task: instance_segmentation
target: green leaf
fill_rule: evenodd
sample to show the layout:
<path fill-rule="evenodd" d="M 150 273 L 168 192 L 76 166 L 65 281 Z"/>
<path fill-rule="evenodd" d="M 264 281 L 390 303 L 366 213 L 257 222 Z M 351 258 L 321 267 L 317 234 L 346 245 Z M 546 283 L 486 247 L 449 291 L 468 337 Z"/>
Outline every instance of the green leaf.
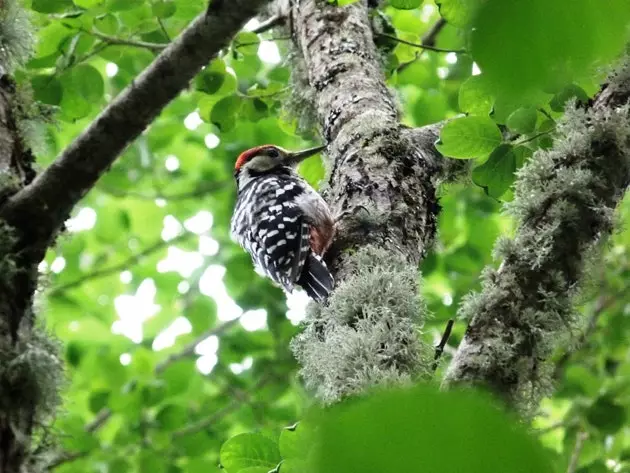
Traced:
<path fill-rule="evenodd" d="M 142 450 L 138 456 L 138 473 L 161 473 L 166 471 L 167 462 L 164 461 L 164 459 L 157 455 L 152 450 L 146 449 Z"/>
<path fill-rule="evenodd" d="M 176 5 L 174 2 L 166 0 L 160 0 L 152 4 L 152 11 L 155 16 L 159 18 L 164 19 L 168 18 L 174 15 L 177 9 Z"/>
<path fill-rule="evenodd" d="M 516 169 L 516 156 L 511 145 L 503 144 L 496 148 L 485 163 L 473 169 L 472 174 L 473 182 L 483 188 L 492 197 L 498 199 L 507 191 L 514 181 L 514 173 Z"/>
<path fill-rule="evenodd" d="M 235 48 L 237 48 L 240 53 L 248 55 L 252 55 L 257 54 L 260 43 L 260 38 L 256 33 L 250 32 L 241 32 L 235 37 L 234 42 Z"/>
<path fill-rule="evenodd" d="M 278 445 L 269 438 L 259 434 L 245 433 L 233 437 L 223 444 L 220 453 L 220 460 L 223 467 L 230 473 L 236 473 L 243 469 L 253 467 L 264 467 L 270 469 L 275 468 L 281 460 Z"/>
<path fill-rule="evenodd" d="M 63 91 L 63 87 L 55 75 L 36 75 L 31 80 L 31 85 L 34 92 L 34 99 L 40 102 L 52 105 L 59 105 L 62 99 Z"/>
<path fill-rule="evenodd" d="M 293 428 L 286 428 L 282 430 L 279 440 L 279 446 L 281 455 L 284 460 L 291 458 L 297 458 L 306 459 L 308 453 L 313 441 L 313 432 L 305 422 L 301 422 Z"/>
<path fill-rule="evenodd" d="M 357 2 L 359 0 L 328 0 L 330 4 L 335 4 L 339 6 L 344 6 L 352 4 Z"/>
<path fill-rule="evenodd" d="M 523 107 L 525 108 L 520 108 L 508 116 L 506 123 L 509 129 L 516 133 L 523 134 L 527 134 L 533 132 L 536 128 L 538 114 L 536 109 L 532 107 Z"/>
<path fill-rule="evenodd" d="M 188 413 L 186 408 L 180 405 L 174 404 L 170 404 L 163 407 L 156 415 L 156 420 L 159 426 L 164 429 L 170 431 L 174 430 L 179 427 L 180 427 L 186 423 L 188 419 Z"/>
<path fill-rule="evenodd" d="M 307 472 L 308 465 L 306 460 L 298 459 L 290 458 L 292 459 L 284 459 L 280 467 L 280 473 L 303 473 Z"/>
<path fill-rule="evenodd" d="M 505 408 L 499 407 L 497 400 L 483 393 L 468 389 L 441 391 L 436 386 L 420 385 L 412 388 L 380 390 L 348 403 L 341 403 L 328 408 L 315 411 L 309 416 L 316 424 L 317 437 L 311 463 L 313 473 L 348 472 L 374 473 L 393 472 L 486 473 L 493 472 L 530 473 L 550 473 L 555 471 L 548 453 L 541 445 L 515 417 L 507 414 Z"/>
<path fill-rule="evenodd" d="M 144 0 L 108 0 L 106 7 L 108 11 L 112 12 L 119 11 L 131 10 L 140 6 L 142 6 Z"/>
<path fill-rule="evenodd" d="M 121 458 L 114 458 L 108 465 L 108 471 L 119 473 L 126 473 L 132 469 L 127 459 Z"/>
<path fill-rule="evenodd" d="M 101 74 L 93 66 L 86 64 L 81 64 L 72 68 L 72 85 L 75 89 L 75 92 L 79 94 L 89 102 L 99 102 L 102 98 L 104 94 L 104 82 Z M 67 87 L 65 83 L 63 87 Z"/>
<path fill-rule="evenodd" d="M 627 417 L 626 409 L 621 405 L 615 402 L 615 400 L 607 396 L 604 396 L 599 398 L 591 405 L 586 414 L 588 422 L 605 434 L 614 434 L 625 425 Z"/>
<path fill-rule="evenodd" d="M 534 96 L 546 90 L 552 90 L 562 84 L 578 82 L 583 79 L 591 80 L 593 76 L 602 65 L 608 64 L 621 54 L 629 36 L 630 9 L 626 0 L 609 0 L 603 8 L 601 3 L 593 0 L 571 0 L 569 15 L 566 0 L 531 0 L 525 1 L 486 0 L 479 9 L 472 24 L 471 53 L 480 68 L 496 88 L 497 94 L 509 96 L 523 100 L 533 100 Z"/>
<path fill-rule="evenodd" d="M 62 12 L 68 8 L 72 6 L 72 0 L 33 0 L 31 6 L 32 10 L 42 13 L 57 13 Z"/>
<path fill-rule="evenodd" d="M 83 8 L 87 9 L 96 7 L 100 5 L 105 1 L 103 0 L 73 0 L 75 5 L 81 8 Z"/>
<path fill-rule="evenodd" d="M 90 411 L 93 413 L 99 412 L 102 408 L 106 406 L 109 398 L 110 392 L 109 390 L 100 390 L 94 392 L 90 395 L 89 402 Z"/>
<path fill-rule="evenodd" d="M 449 122 L 442 128 L 439 140 L 436 146 L 439 151 L 446 156 L 461 159 L 467 159 L 484 157 L 491 153 L 496 147 L 502 143 L 502 136 L 500 131 L 496 124 L 489 118 L 485 117 L 475 117 L 471 116 L 456 119 Z"/>
<path fill-rule="evenodd" d="M 94 20 L 94 26 L 96 30 L 104 34 L 110 35 L 114 35 L 118 32 L 119 28 L 119 22 L 118 18 L 114 15 L 110 14 L 106 14 L 99 17 Z"/>
<path fill-rule="evenodd" d="M 242 99 L 236 95 L 225 97 L 218 101 L 213 107 L 210 116 L 210 121 L 218 127 L 222 132 L 229 131 L 235 124 L 236 116 L 242 104 Z"/>
<path fill-rule="evenodd" d="M 217 92 L 221 87 L 224 81 L 225 76 L 225 72 L 224 72 L 207 68 L 203 71 L 195 78 L 196 86 L 197 90 L 201 91 L 207 94 L 213 94 Z"/>
<path fill-rule="evenodd" d="M 589 98 L 585 91 L 579 86 L 575 84 L 570 84 L 564 88 L 553 97 L 549 103 L 552 110 L 558 112 L 563 112 L 567 102 L 571 99 L 575 98 L 578 103 L 586 103 Z"/>
<path fill-rule="evenodd" d="M 491 85 L 482 74 L 476 76 L 472 76 L 462 83 L 459 92 L 458 100 L 461 111 L 473 115 L 488 116 L 493 109 L 494 99 Z"/>
<path fill-rule="evenodd" d="M 476 11 L 483 2 L 483 0 L 437 0 L 436 3 L 438 5 L 441 16 L 450 24 L 457 27 L 466 27 L 473 19 Z"/>
<path fill-rule="evenodd" d="M 48 25 L 40 30 L 38 36 L 37 51 L 37 57 L 43 58 L 54 54 L 58 55 L 59 53 L 60 45 L 70 36 L 74 34 L 72 30 L 60 23 L 56 22 Z"/>
<path fill-rule="evenodd" d="M 147 385 L 144 385 L 141 390 L 141 397 L 142 401 L 145 406 L 153 406 L 161 402 L 165 398 L 166 394 L 166 387 L 164 382 L 159 380 L 150 381 Z"/>
<path fill-rule="evenodd" d="M 390 0 L 390 5 L 395 8 L 403 10 L 409 10 L 417 8 L 421 5 L 423 0 Z"/>

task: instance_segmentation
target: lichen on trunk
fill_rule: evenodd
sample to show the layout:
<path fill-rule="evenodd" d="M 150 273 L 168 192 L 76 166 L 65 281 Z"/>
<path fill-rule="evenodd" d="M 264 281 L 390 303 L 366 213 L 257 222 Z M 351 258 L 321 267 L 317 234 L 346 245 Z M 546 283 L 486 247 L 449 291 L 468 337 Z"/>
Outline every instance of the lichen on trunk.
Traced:
<path fill-rule="evenodd" d="M 323 1 L 303 0 L 295 3 L 292 10 L 293 39 L 304 65 L 308 85 L 314 93 L 300 92 L 302 96 L 310 96 L 328 148 L 328 180 L 322 191 L 334 214 L 340 217 L 336 239 L 326 258 L 339 286 L 328 306 L 309 315 L 306 330 L 294 343 L 295 354 L 303 365 L 302 373 L 310 386 L 316 386 L 320 398 L 329 403 L 373 385 L 425 375 L 427 347 L 421 342 L 415 329 L 421 327 L 424 314 L 418 295 L 418 265 L 435 237 L 437 207 L 434 183 L 437 166 L 435 150 L 420 149 L 402 124 L 394 98 L 386 86 L 380 59 L 373 40 L 366 0 L 342 8 L 330 5 Z M 377 286 L 381 297 L 362 304 L 352 304 L 352 293 L 367 293 Z M 334 358 L 315 355 L 318 346 L 328 345 L 322 353 L 333 352 L 335 343 L 342 340 L 355 341 L 335 352 Z M 357 258 L 363 262 L 361 269 L 372 277 L 363 277 L 357 269 Z M 339 316 L 340 307 L 353 308 Z M 359 333 L 370 334 L 361 342 Z M 332 365 L 339 368 L 330 376 Z"/>

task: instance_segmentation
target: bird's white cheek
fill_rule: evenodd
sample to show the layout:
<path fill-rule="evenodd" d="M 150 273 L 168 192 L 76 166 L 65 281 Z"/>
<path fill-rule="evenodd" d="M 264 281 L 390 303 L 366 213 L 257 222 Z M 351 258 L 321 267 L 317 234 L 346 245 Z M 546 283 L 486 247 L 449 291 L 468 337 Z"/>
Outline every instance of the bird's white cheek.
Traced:
<path fill-rule="evenodd" d="M 274 160 L 268 156 L 260 155 L 262 156 L 257 156 L 250 160 L 246 165 L 246 167 L 252 170 L 260 172 L 262 171 L 266 171 L 273 168 L 276 164 Z"/>

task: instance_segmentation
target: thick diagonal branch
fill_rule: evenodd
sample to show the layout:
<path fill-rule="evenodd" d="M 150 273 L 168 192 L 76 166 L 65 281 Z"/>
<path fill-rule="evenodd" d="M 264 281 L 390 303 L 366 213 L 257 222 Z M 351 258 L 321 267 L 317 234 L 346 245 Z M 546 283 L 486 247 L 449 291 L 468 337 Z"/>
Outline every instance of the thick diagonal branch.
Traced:
<path fill-rule="evenodd" d="M 222 2 L 214 2 L 208 12 L 201 15 L 155 59 L 153 63 L 113 100 L 109 105 L 91 124 L 56 160 L 29 185 L 11 198 L 0 211 L 0 215 L 20 232 L 23 246 L 36 246 L 42 254 L 50 240 L 66 218 L 75 204 L 84 196 L 127 146 L 159 115 L 163 108 L 181 92 L 198 72 L 205 65 L 223 49 L 248 19 L 255 15 L 259 7 L 269 0 L 231 0 Z"/>
<path fill-rule="evenodd" d="M 294 3 L 292 22 L 295 44 L 300 53 L 306 75 L 304 86 L 312 89 L 313 104 L 327 143 L 329 178 L 325 196 L 334 213 L 340 217 L 338 233 L 327 259 L 336 278 L 336 288 L 329 304 L 309 316 L 306 330 L 294 343 L 294 351 L 303 368 L 302 372 L 308 386 L 314 388 L 321 399 L 331 402 L 375 384 L 404 382 L 429 369 L 429 355 L 417 338 L 417 327 L 422 324 L 423 306 L 418 296 L 417 265 L 434 239 L 437 206 L 433 181 L 438 169 L 434 130 L 428 129 L 425 134 L 402 127 L 394 99 L 387 88 L 370 26 L 367 1 L 363 0 L 344 7 L 337 7 L 318 0 L 303 0 Z"/>
<path fill-rule="evenodd" d="M 509 402 L 521 408 L 535 405 L 551 379 L 545 362 L 562 341 L 570 337 L 578 322 L 571 308 L 572 298 L 581 279 L 586 258 L 602 235 L 609 233 L 612 227 L 612 214 L 630 182 L 630 61 L 626 63 L 586 110 L 568 107 L 551 151 L 539 150 L 518 175 L 515 201 L 508 207 L 520 224 L 514 239 L 501 241 L 495 251 L 503 260 L 499 270 L 488 269 L 485 273 L 482 292 L 468 299 L 461 307 L 460 315 L 471 320 L 465 336 L 446 374 L 445 384 L 464 383 L 482 384 L 491 388 Z"/>

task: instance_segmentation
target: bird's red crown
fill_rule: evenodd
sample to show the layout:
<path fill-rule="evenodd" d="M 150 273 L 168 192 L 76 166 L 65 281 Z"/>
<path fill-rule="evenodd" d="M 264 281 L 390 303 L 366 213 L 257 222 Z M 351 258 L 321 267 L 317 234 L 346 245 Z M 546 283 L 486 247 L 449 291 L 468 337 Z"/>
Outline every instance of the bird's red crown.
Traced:
<path fill-rule="evenodd" d="M 276 147 L 273 145 L 263 145 L 256 147 L 252 148 L 241 153 L 238 157 L 235 164 L 235 171 L 239 171 L 242 167 L 245 164 L 251 159 L 261 153 L 263 150 Z"/>

